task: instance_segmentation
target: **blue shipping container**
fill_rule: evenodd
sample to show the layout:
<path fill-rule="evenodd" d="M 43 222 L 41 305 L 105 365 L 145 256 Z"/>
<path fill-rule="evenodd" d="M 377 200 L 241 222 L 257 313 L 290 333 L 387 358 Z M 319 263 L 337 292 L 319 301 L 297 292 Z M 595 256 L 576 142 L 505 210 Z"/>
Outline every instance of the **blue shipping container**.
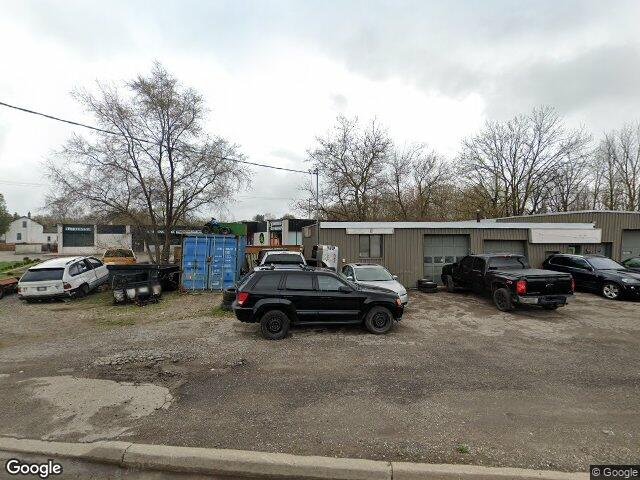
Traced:
<path fill-rule="evenodd" d="M 182 287 L 187 290 L 220 290 L 233 286 L 239 275 L 240 269 L 244 260 L 246 241 L 245 237 L 238 237 L 230 235 L 202 235 L 198 234 L 185 236 L 183 240 L 182 261 Z"/>

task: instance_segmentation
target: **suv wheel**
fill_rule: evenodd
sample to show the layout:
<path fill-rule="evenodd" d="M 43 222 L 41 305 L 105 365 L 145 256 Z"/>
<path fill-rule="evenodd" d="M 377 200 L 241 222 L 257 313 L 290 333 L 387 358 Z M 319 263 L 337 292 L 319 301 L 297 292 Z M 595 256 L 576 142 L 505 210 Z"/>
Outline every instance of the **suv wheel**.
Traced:
<path fill-rule="evenodd" d="M 90 290 L 89 285 L 85 283 L 81 285 L 78 289 L 76 294 L 78 298 L 82 298 L 87 296 L 89 294 Z"/>
<path fill-rule="evenodd" d="M 290 323 L 290 319 L 283 311 L 277 310 L 270 310 L 263 315 L 260 321 L 262 335 L 266 338 L 272 340 L 279 340 L 285 337 L 289 331 Z"/>
<path fill-rule="evenodd" d="M 367 314 L 365 320 L 365 326 L 372 334 L 385 334 L 392 328 L 394 319 L 391 313 L 386 307 L 376 306 L 371 309 Z"/>
<path fill-rule="evenodd" d="M 499 310 L 505 312 L 512 311 L 514 308 L 513 302 L 510 294 L 508 290 L 504 288 L 497 288 L 493 294 L 493 299 L 496 306 Z"/>
<path fill-rule="evenodd" d="M 605 282 L 602 288 L 602 294 L 605 298 L 613 300 L 618 300 L 621 296 L 621 290 L 619 285 L 613 282 Z"/>
<path fill-rule="evenodd" d="M 453 279 L 451 275 L 447 275 L 446 278 L 446 288 L 447 292 L 454 293 L 456 290 L 455 284 Z"/>

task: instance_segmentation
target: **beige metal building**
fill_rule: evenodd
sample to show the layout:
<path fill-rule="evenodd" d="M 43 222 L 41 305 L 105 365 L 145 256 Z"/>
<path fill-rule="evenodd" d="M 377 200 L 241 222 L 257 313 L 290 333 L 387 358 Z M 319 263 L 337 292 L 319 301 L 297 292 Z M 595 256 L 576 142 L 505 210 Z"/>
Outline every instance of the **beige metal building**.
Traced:
<path fill-rule="evenodd" d="M 339 247 L 340 268 L 346 263 L 358 262 L 383 264 L 406 286 L 413 287 L 418 279 L 427 277 L 439 281 L 442 266 L 455 261 L 470 253 L 518 253 L 526 255 L 533 266 L 540 266 L 543 260 L 552 253 L 598 253 L 619 260 L 640 254 L 640 212 L 598 212 L 594 211 L 530 216 L 477 221 L 451 222 L 321 222 L 320 243 Z M 303 243 L 305 254 L 309 256 L 316 241 L 316 224 L 304 228 Z"/>

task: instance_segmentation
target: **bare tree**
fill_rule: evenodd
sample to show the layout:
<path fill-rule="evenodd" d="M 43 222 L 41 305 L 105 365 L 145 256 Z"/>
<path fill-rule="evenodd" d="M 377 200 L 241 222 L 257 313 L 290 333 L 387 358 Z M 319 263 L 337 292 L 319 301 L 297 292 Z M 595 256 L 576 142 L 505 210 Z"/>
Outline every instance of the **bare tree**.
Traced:
<path fill-rule="evenodd" d="M 120 135 L 96 132 L 91 139 L 76 135 L 68 140 L 59 155 L 65 163 L 48 162 L 48 168 L 55 186 L 51 194 L 52 198 L 64 199 L 93 211 L 128 218 L 138 230 L 147 233 L 147 242 L 155 247 L 152 258 L 157 262 L 168 262 L 172 231 L 177 224 L 190 215 L 214 204 L 227 201 L 242 183 L 241 171 L 233 159 L 242 159 L 237 146 L 220 137 L 207 137 L 202 128 L 206 111 L 202 96 L 192 89 L 184 87 L 157 62 L 148 76 L 140 75 L 120 88 L 99 83 L 96 94 L 81 89 L 73 95 L 94 117 L 99 128 L 116 132 Z"/>
<path fill-rule="evenodd" d="M 570 156 L 574 158 L 583 158 L 590 138 L 583 130 L 568 130 L 555 111 L 549 107 L 535 108 L 529 115 L 517 116 L 506 122 L 488 121 L 480 133 L 463 141 L 460 157 L 461 163 L 461 172 L 467 180 L 484 198 L 485 210 L 502 216 L 519 215 L 538 212 L 543 203 L 545 184 L 562 162 Z"/>
<path fill-rule="evenodd" d="M 323 217 L 344 220 L 368 220 L 377 217 L 377 207 L 380 200 L 380 193 L 383 186 L 383 175 L 392 145 L 386 132 L 374 118 L 367 125 L 361 128 L 357 118 L 349 119 L 340 115 L 334 128 L 324 137 L 316 137 L 316 147 L 307 151 L 309 160 L 321 175 L 320 202 L 320 210 Z M 310 193 L 314 192 L 313 184 L 309 184 L 306 189 Z M 305 208 L 301 204 L 300 209 Z"/>

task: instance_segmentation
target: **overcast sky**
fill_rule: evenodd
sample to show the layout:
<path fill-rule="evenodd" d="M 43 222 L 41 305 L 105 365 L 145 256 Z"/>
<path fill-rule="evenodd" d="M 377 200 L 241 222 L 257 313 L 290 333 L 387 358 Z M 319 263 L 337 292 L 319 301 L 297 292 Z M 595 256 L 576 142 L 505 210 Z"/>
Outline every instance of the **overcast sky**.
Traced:
<path fill-rule="evenodd" d="M 504 119 L 542 104 L 555 106 L 571 125 L 587 127 L 596 137 L 627 122 L 640 120 L 640 1 L 424 1 L 212 1 L 52 1 L 0 0 L 0 100 L 85 122 L 92 122 L 68 95 L 76 87 L 91 87 L 96 79 L 121 81 L 150 70 L 153 60 L 159 60 L 185 84 L 202 91 L 211 110 L 207 129 L 239 143 L 250 161 L 306 169 L 305 150 L 314 145 L 314 137 L 328 131 L 338 114 L 357 115 L 363 120 L 376 115 L 397 142 L 423 142 L 453 158 L 461 138 L 473 133 L 487 118 Z M 38 212 L 43 206 L 46 186 L 41 164 L 73 132 L 74 128 L 0 107 L 0 186 L 11 212 Z M 291 210 L 291 199 L 299 198 L 304 176 L 254 169 L 252 187 L 229 204 L 227 217 L 238 220 L 268 211 L 278 216 Z"/>

